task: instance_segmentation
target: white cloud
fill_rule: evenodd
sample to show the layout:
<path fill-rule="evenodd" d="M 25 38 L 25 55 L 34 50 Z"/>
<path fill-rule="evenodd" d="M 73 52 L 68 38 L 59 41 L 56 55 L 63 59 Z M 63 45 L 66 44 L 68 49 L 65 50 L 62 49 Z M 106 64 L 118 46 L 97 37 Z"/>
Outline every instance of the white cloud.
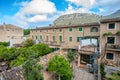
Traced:
<path fill-rule="evenodd" d="M 86 8 L 75 8 L 70 4 L 69 4 L 67 9 L 65 10 L 66 11 L 61 14 L 65 14 L 78 13 L 85 13 L 90 11 Z"/>
<path fill-rule="evenodd" d="M 29 22 L 39 22 L 44 21 L 48 21 L 47 16 L 48 15 L 36 15 L 28 19 Z"/>
<path fill-rule="evenodd" d="M 32 1 L 26 4 L 21 10 L 21 12 L 25 13 L 23 14 L 29 14 L 27 15 L 32 14 L 51 14 L 55 12 L 56 12 L 56 8 L 54 4 L 55 3 L 53 3 L 48 0 L 32 0 Z"/>
<path fill-rule="evenodd" d="M 81 7 L 89 8 L 94 5 L 95 1 L 96 0 L 65 0 L 71 3 L 73 3 L 77 5 L 78 6 L 83 6 Z"/>
<path fill-rule="evenodd" d="M 28 1 L 19 3 L 20 9 L 13 17 L 13 19 L 14 19 L 16 23 L 21 24 L 25 26 L 27 26 L 31 23 L 43 22 L 48 21 L 52 18 L 48 17 L 48 16 L 53 15 L 56 11 L 56 7 L 54 3 L 48 0 L 33 0 L 29 2 Z"/>
<path fill-rule="evenodd" d="M 101 13 L 106 11 L 102 8 L 99 8 L 99 12 Z"/>

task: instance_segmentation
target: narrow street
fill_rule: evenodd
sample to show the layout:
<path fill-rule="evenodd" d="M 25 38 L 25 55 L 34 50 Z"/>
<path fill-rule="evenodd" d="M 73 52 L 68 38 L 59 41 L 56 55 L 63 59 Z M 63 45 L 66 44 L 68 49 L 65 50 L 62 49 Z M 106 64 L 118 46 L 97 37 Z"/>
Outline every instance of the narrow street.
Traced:
<path fill-rule="evenodd" d="M 84 69 L 76 67 L 74 69 L 74 76 L 72 80 L 93 80 L 93 74 L 89 73 Z"/>

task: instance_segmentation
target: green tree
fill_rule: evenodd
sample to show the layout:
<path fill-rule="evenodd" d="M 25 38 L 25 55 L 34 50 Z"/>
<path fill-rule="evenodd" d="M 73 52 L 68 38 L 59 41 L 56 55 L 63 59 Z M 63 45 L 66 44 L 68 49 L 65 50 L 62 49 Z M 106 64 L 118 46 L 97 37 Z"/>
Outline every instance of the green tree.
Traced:
<path fill-rule="evenodd" d="M 69 51 L 67 55 L 68 60 L 71 62 L 75 60 L 75 58 L 76 52 L 74 51 Z"/>
<path fill-rule="evenodd" d="M 60 76 L 61 80 L 71 80 L 72 76 L 72 68 L 70 66 L 69 60 L 68 62 L 65 58 L 66 57 L 60 56 L 55 55 L 48 63 L 48 71 L 53 72 L 58 75 Z"/>
<path fill-rule="evenodd" d="M 44 68 L 39 64 L 38 63 L 39 59 L 35 59 L 35 56 L 33 54 L 35 53 L 32 53 L 32 54 L 27 61 L 23 64 L 23 68 L 25 77 L 25 80 L 43 80 L 43 75 L 41 70 Z"/>
<path fill-rule="evenodd" d="M 36 56 L 36 57 L 43 56 L 51 52 L 51 48 L 47 47 L 49 46 L 45 44 L 35 44 L 37 45 L 33 45 L 30 49 L 31 49 L 35 52 Z"/>
<path fill-rule="evenodd" d="M 24 29 L 24 35 L 29 35 L 30 33 L 30 29 Z"/>
<path fill-rule="evenodd" d="M 100 66 L 100 71 L 102 78 L 105 78 L 106 72 L 104 70 L 104 63 L 101 63 Z"/>
<path fill-rule="evenodd" d="M 29 47 L 33 45 L 34 45 L 34 43 L 32 39 L 27 39 L 24 43 L 25 48 L 26 47 Z"/>
<path fill-rule="evenodd" d="M 0 45 L 7 46 L 9 46 L 9 42 L 0 42 Z"/>

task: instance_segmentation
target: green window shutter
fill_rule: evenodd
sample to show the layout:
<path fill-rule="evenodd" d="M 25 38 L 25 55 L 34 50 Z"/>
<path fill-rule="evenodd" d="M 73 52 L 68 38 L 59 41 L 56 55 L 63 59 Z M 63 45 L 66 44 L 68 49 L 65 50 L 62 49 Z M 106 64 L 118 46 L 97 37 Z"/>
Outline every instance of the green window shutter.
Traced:
<path fill-rule="evenodd" d="M 77 42 L 80 42 L 80 37 L 77 37 Z"/>
<path fill-rule="evenodd" d="M 42 40 L 42 35 L 40 35 L 40 40 Z"/>
<path fill-rule="evenodd" d="M 90 30 L 90 32 L 93 32 L 93 27 L 91 27 Z"/>
<path fill-rule="evenodd" d="M 72 32 L 72 28 L 69 28 L 69 32 Z"/>
<path fill-rule="evenodd" d="M 72 37 L 69 37 L 69 42 L 72 42 Z"/>
<path fill-rule="evenodd" d="M 91 27 L 90 30 L 92 32 L 98 32 L 98 27 Z"/>
<path fill-rule="evenodd" d="M 59 36 L 59 42 L 62 42 L 62 36 Z"/>
<path fill-rule="evenodd" d="M 48 36 L 46 36 L 46 40 L 48 43 Z"/>
<path fill-rule="evenodd" d="M 34 39 L 34 36 L 32 34 L 32 39 Z"/>
<path fill-rule="evenodd" d="M 79 28 L 80 33 L 83 29 L 82 27 L 79 27 Z"/>
<path fill-rule="evenodd" d="M 36 40 L 38 38 L 36 35 Z"/>
<path fill-rule="evenodd" d="M 52 36 L 53 40 L 54 42 L 55 40 L 55 36 Z"/>

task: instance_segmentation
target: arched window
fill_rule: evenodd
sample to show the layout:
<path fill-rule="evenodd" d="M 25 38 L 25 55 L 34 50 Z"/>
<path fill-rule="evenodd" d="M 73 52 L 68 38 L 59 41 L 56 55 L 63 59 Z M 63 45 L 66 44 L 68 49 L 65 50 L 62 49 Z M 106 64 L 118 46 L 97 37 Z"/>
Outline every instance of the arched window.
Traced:
<path fill-rule="evenodd" d="M 98 32 L 98 27 L 91 27 L 91 32 Z"/>

